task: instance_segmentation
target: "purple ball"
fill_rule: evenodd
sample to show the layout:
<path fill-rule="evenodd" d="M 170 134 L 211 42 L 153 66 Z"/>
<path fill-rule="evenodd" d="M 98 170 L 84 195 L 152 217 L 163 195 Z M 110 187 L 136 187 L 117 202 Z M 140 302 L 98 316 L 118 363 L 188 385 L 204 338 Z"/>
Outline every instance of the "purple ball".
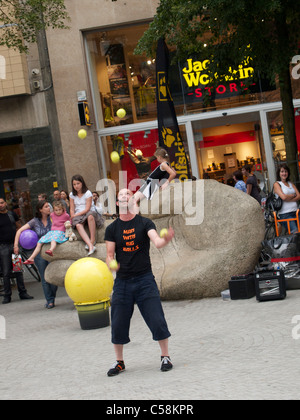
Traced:
<path fill-rule="evenodd" d="M 21 233 L 19 241 L 21 246 L 25 249 L 29 250 L 35 248 L 39 239 L 37 234 L 33 230 L 27 229 L 29 230 L 26 230 Z"/>

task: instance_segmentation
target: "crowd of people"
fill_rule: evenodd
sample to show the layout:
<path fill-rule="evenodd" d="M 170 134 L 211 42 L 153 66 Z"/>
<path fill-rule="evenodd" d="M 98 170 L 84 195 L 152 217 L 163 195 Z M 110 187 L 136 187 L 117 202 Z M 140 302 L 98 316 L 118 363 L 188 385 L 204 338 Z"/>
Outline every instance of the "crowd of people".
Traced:
<path fill-rule="evenodd" d="M 279 223 L 285 228 L 285 231 L 288 232 L 288 223 L 290 224 L 290 233 L 298 233 L 298 228 L 296 218 L 296 213 L 298 209 L 298 202 L 300 199 L 300 194 L 297 188 L 290 180 L 290 169 L 286 163 L 282 163 L 278 165 L 276 173 L 276 180 L 272 188 L 276 197 L 280 197 L 282 201 L 282 206 L 277 212 L 278 221 L 279 219 L 294 219 L 287 223 L 288 222 L 283 221 Z M 232 176 L 234 182 L 233 184 L 234 188 L 238 189 L 251 196 L 261 204 L 262 198 L 261 192 L 258 181 L 254 173 L 253 174 L 251 165 L 245 165 L 242 169 L 234 172 Z M 280 230 L 281 232 L 281 225 Z"/>
<path fill-rule="evenodd" d="M 163 158 L 158 158 L 158 171 L 153 171 L 145 182 L 150 194 L 139 195 L 138 199 L 134 199 L 133 192 L 127 189 L 121 189 L 116 200 L 120 215 L 106 228 L 105 237 L 107 256 L 106 261 L 109 267 L 112 259 L 116 258 L 118 262 L 117 268 L 110 268 L 117 272 L 114 286 L 111 315 L 112 336 L 116 357 L 116 361 L 107 376 L 114 376 L 125 369 L 123 357 L 123 345 L 129 342 L 129 329 L 134 303 L 137 303 L 141 313 L 152 334 L 154 340 L 158 341 L 161 351 L 160 369 L 168 372 L 173 366 L 168 351 L 168 339 L 170 335 L 161 304 L 159 292 L 151 267 L 150 254 L 150 240 L 157 249 L 166 246 L 174 236 L 173 228 L 167 229 L 167 233 L 162 237 L 157 233 L 154 222 L 138 214 L 138 202 L 143 198 L 151 199 L 158 180 L 165 180 L 160 186 L 163 190 L 177 174 L 171 169 L 165 154 Z M 4 283 L 3 296 L 3 304 L 11 303 L 11 291 L 12 254 L 18 254 L 21 233 L 29 229 L 34 231 L 39 239 L 35 248 L 24 264 L 36 264 L 41 277 L 46 302 L 45 308 L 54 309 L 57 287 L 45 281 L 45 270 L 49 263 L 41 255 L 42 244 L 50 242 L 50 249 L 45 252 L 51 257 L 55 251 L 57 243 L 66 242 L 64 223 L 69 220 L 85 243 L 88 257 L 95 253 L 96 229 L 103 226 L 105 215 L 99 201 L 99 193 L 90 191 L 81 175 L 73 175 L 71 182 L 72 190 L 69 195 L 64 191 L 55 191 L 53 195 L 55 200 L 51 205 L 45 194 L 39 194 L 35 216 L 22 226 L 18 215 L 8 210 L 6 200 L 0 197 L 0 263 Z M 25 287 L 23 275 L 20 271 L 16 276 L 20 299 L 32 299 Z M 130 253 L 125 246 L 128 229 L 134 233 L 131 238 L 135 245 Z M 84 225 L 88 226 L 88 234 Z"/>
<path fill-rule="evenodd" d="M 119 217 L 106 228 L 105 236 L 107 255 L 106 261 L 109 267 L 112 259 L 116 258 L 118 262 L 117 268 L 110 268 L 116 272 L 113 295 L 111 306 L 112 338 L 117 360 L 107 374 L 113 377 L 125 369 L 123 357 L 123 345 L 129 342 L 129 327 L 134 304 L 137 304 L 144 319 L 152 333 L 153 339 L 158 341 L 161 351 L 160 369 L 168 372 L 173 366 L 168 351 L 168 339 L 170 335 L 161 304 L 159 292 L 151 267 L 150 254 L 150 240 L 157 249 L 166 246 L 174 236 L 173 228 L 169 228 L 163 238 L 159 236 L 152 221 L 139 215 L 138 203 L 144 198 L 150 199 L 158 186 L 158 181 L 164 181 L 159 185 L 162 189 L 166 188 L 171 180 L 175 179 L 176 173 L 170 166 L 166 151 L 158 150 L 157 154 L 158 166 L 149 176 L 145 183 L 145 189 L 136 198 L 129 189 L 124 189 L 119 192 L 117 202 L 119 209 Z M 45 194 L 39 194 L 35 217 L 22 226 L 16 213 L 9 211 L 5 199 L 0 197 L 0 263 L 3 279 L 3 304 L 11 303 L 11 292 L 12 254 L 19 254 L 19 244 L 22 233 L 29 229 L 35 232 L 39 239 L 35 248 L 24 264 L 36 264 L 41 277 L 46 302 L 45 308 L 54 309 L 57 287 L 45 281 L 45 272 L 48 262 L 40 255 L 43 243 L 50 243 L 50 248 L 45 252 L 52 257 L 58 243 L 66 242 L 64 222 L 71 220 L 72 226 L 84 240 L 88 257 L 96 252 L 96 229 L 102 227 L 104 223 L 103 209 L 98 201 L 99 193 L 90 191 L 81 175 L 73 175 L 71 182 L 72 190 L 69 195 L 64 191 L 54 191 L 54 202 L 50 204 Z M 32 299 L 25 287 L 23 274 L 20 270 L 16 275 L 20 299 Z M 129 253 L 126 245 L 128 228 L 132 232 L 131 241 L 135 244 Z M 88 225 L 88 234 L 84 226 Z"/>
<path fill-rule="evenodd" d="M 46 302 L 45 307 L 49 309 L 55 308 L 55 302 L 57 287 L 45 281 L 45 271 L 49 262 L 40 256 L 43 243 L 50 243 L 50 249 L 45 252 L 52 257 L 58 243 L 66 242 L 64 222 L 71 220 L 73 228 L 77 230 L 86 245 L 87 255 L 91 255 L 96 251 L 95 244 L 95 238 L 96 228 L 103 226 L 104 222 L 104 215 L 101 207 L 88 189 L 82 176 L 76 174 L 72 179 L 72 191 L 70 195 L 65 191 L 54 190 L 53 194 L 54 202 L 50 203 L 45 193 L 38 194 L 35 215 L 27 223 L 22 222 L 21 215 L 8 209 L 8 204 L 5 198 L 0 198 L 0 264 L 3 281 L 3 304 L 10 303 L 12 293 L 11 284 L 12 262 L 12 254 L 18 255 L 20 250 L 20 237 L 23 232 L 29 229 L 37 233 L 38 241 L 35 249 L 31 250 L 30 255 L 24 264 L 29 265 L 35 264 L 39 272 Z M 23 272 L 15 273 L 20 299 L 32 299 L 25 289 Z M 90 236 L 85 232 L 84 224 L 88 224 Z"/>
<path fill-rule="evenodd" d="M 136 194 L 125 188 L 120 190 L 117 197 L 119 216 L 105 229 L 106 255 L 106 262 L 109 267 L 112 260 L 117 259 L 117 268 L 110 268 L 116 273 L 111 304 L 111 319 L 112 341 L 115 351 L 116 361 L 108 372 L 108 376 L 115 376 L 126 369 L 123 354 L 123 346 L 130 341 L 129 334 L 130 322 L 135 302 L 151 332 L 154 340 L 158 341 L 161 351 L 161 371 L 167 371 L 173 368 L 168 348 L 168 340 L 170 334 L 161 304 L 159 292 L 151 267 L 150 252 L 150 241 L 157 249 L 166 246 L 174 237 L 174 230 L 169 227 L 165 236 L 160 237 L 152 220 L 142 217 L 139 213 L 139 202 L 145 198 L 150 200 L 158 186 L 164 190 L 177 174 L 169 165 L 167 152 L 159 149 L 156 155 L 159 164 L 146 180 L 143 188 Z M 50 243 L 50 247 L 46 252 L 50 257 L 54 255 L 57 245 L 66 242 L 65 231 L 65 222 L 69 220 L 84 242 L 88 257 L 96 253 L 96 230 L 104 225 L 104 218 L 112 215 L 103 212 L 98 193 L 89 190 L 82 176 L 78 174 L 72 177 L 71 182 L 72 191 L 68 194 L 64 191 L 54 190 L 54 202 L 50 204 L 46 194 L 39 193 L 35 216 L 22 226 L 18 215 L 14 212 L 8 211 L 5 199 L 0 197 L 0 263 L 3 279 L 3 304 L 11 303 L 11 286 L 12 254 L 19 254 L 19 245 L 21 233 L 29 229 L 37 233 L 38 243 L 24 264 L 35 264 L 40 273 L 47 309 L 54 309 L 57 287 L 45 281 L 45 270 L 49 263 L 41 255 L 42 244 Z M 283 204 L 277 217 L 284 219 L 295 218 L 300 194 L 296 187 L 290 180 L 290 170 L 286 164 L 280 164 L 277 173 L 277 180 L 274 184 L 274 191 L 282 200 Z M 251 196 L 260 203 L 261 197 L 257 179 L 248 165 L 233 173 L 234 187 Z M 22 272 L 17 272 L 16 277 L 18 290 L 20 299 L 32 299 L 26 289 Z M 128 231 L 134 245 L 129 250 L 126 246 Z M 297 224 L 292 224 L 291 233 L 298 231 Z"/>

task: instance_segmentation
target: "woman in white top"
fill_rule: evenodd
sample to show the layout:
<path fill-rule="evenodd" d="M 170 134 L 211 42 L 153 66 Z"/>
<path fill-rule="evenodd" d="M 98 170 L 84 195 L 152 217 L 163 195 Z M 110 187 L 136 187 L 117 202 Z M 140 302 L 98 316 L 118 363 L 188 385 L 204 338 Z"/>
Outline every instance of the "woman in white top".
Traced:
<path fill-rule="evenodd" d="M 278 215 L 280 219 L 290 219 L 296 217 L 296 212 L 298 208 L 298 203 L 297 203 L 300 199 L 300 194 L 298 190 L 294 184 L 289 181 L 290 173 L 289 167 L 285 164 L 280 164 L 277 170 L 277 180 L 274 184 L 274 193 L 278 195 L 283 201 L 282 208 L 278 211 Z M 295 220 L 290 222 L 290 229 L 291 233 L 298 232 L 297 224 Z M 282 225 L 283 224 L 287 231 L 288 231 L 287 223 L 283 221 Z"/>
<path fill-rule="evenodd" d="M 92 198 L 92 193 L 88 189 L 82 176 L 80 175 L 74 175 L 72 178 L 72 191 L 69 196 L 70 202 L 70 214 L 72 222 L 72 226 L 77 229 L 81 237 L 86 244 L 86 248 L 89 252 L 88 255 L 93 254 L 96 250 L 95 243 L 96 227 L 99 228 L 104 224 L 104 220 L 95 210 Z M 84 225 L 87 221 L 88 224 L 90 237 L 85 230 Z"/>

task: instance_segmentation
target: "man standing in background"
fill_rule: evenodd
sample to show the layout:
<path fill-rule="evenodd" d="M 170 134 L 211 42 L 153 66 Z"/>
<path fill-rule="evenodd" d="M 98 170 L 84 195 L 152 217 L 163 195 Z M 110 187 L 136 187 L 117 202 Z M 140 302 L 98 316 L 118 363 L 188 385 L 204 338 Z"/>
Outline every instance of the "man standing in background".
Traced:
<path fill-rule="evenodd" d="M 12 270 L 12 259 L 14 240 L 17 227 L 20 228 L 20 224 L 19 219 L 15 212 L 11 212 L 7 210 L 7 204 L 4 198 L 0 198 L 0 265 L 2 272 L 4 287 L 4 298 L 2 303 L 6 304 L 11 302 L 11 296 L 12 292 L 10 279 Z M 19 295 L 20 299 L 33 299 L 33 297 L 28 295 L 25 286 L 22 271 L 17 273 L 15 273 Z"/>

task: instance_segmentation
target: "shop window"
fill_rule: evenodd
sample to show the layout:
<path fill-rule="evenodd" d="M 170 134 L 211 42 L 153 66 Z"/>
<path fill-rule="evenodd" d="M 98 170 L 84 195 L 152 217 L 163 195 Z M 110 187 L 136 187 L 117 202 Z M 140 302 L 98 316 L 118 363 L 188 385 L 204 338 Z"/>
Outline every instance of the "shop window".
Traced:
<path fill-rule="evenodd" d="M 21 137 L 14 137 L 16 138 L 4 139 L 1 141 L 2 145 L 0 147 L 0 194 L 4 196 L 8 206 L 8 209 L 13 211 L 20 217 L 22 224 L 27 223 L 33 216 L 29 185 L 27 174 L 24 149 Z"/>
<path fill-rule="evenodd" d="M 228 126 L 224 126 L 202 129 L 201 134 L 194 123 L 194 128 L 195 138 L 200 140 L 196 144 L 196 148 L 201 177 L 205 179 L 213 179 L 226 184 L 232 185 L 233 173 L 244 165 L 248 164 L 253 165 L 253 170 L 259 181 L 262 190 L 265 185 L 265 160 L 262 142 L 260 137 L 259 124 L 249 123 L 235 124 Z"/>
<path fill-rule="evenodd" d="M 3 171 L 19 169 L 24 168 L 26 167 L 24 150 L 22 142 L 18 144 L 13 144 L 4 146 L 0 146 L 0 171 Z"/>
<path fill-rule="evenodd" d="M 156 91 L 155 57 L 138 56 L 134 54 L 134 50 L 140 38 L 148 28 L 148 24 L 146 23 L 112 29 L 94 31 L 86 34 L 88 49 L 87 53 L 92 64 L 94 90 L 99 91 L 99 101 L 103 116 L 103 127 L 129 124 L 143 121 L 156 119 Z M 278 80 L 272 81 L 262 77 L 251 58 L 240 64 L 234 72 L 238 77 L 226 82 L 216 83 L 210 80 L 207 69 L 208 57 L 199 57 L 195 55 L 178 63 L 172 60 L 173 51 L 170 51 L 170 62 L 169 77 L 170 87 L 177 115 L 223 109 L 270 102 L 279 101 L 280 97 Z M 299 82 L 298 71 L 295 65 L 291 65 L 292 78 L 293 98 L 299 98 Z"/>
<path fill-rule="evenodd" d="M 140 38 L 148 28 L 148 24 L 138 24 L 119 28 L 95 31 L 86 34 L 88 49 L 87 53 L 92 66 L 94 90 L 99 92 L 99 102 L 103 117 L 102 127 L 122 125 L 156 119 L 156 90 L 155 57 L 138 56 L 134 54 L 134 50 Z M 240 77 L 236 80 L 231 80 L 217 84 L 210 82 L 207 71 L 208 57 L 187 57 L 186 61 L 175 62 L 171 59 L 174 52 L 170 51 L 170 62 L 169 77 L 170 87 L 177 115 L 243 106 L 276 101 L 280 100 L 279 85 L 261 77 L 254 63 L 251 59 L 240 65 L 236 72 Z M 294 99 L 299 96 L 299 80 L 293 80 Z"/>
<path fill-rule="evenodd" d="M 94 66 L 95 76 L 97 83 L 96 89 L 99 91 L 100 99 L 104 122 L 104 127 L 108 127 L 118 125 L 124 125 L 149 120 L 156 119 L 155 71 L 155 59 L 151 57 L 136 56 L 133 52 L 139 39 L 148 27 L 146 24 L 113 30 L 94 32 L 86 35 L 89 48 L 89 54 Z"/>
<path fill-rule="evenodd" d="M 14 211 L 18 215 L 20 219 L 22 224 L 26 224 L 27 222 L 33 218 L 32 206 L 29 188 L 28 177 L 17 177 L 19 178 L 3 179 L 3 185 L 5 193 L 5 197 L 7 204 L 9 210 Z"/>
<path fill-rule="evenodd" d="M 276 170 L 281 162 L 286 162 L 286 149 L 284 137 L 284 131 L 283 118 L 282 111 L 274 111 L 267 114 L 268 118 L 270 137 L 272 146 L 274 162 L 275 162 L 275 168 Z M 295 127 L 297 144 L 298 148 L 298 152 L 300 152 L 300 108 L 295 108 Z"/>
<path fill-rule="evenodd" d="M 129 187 L 132 191 L 136 191 L 142 184 L 153 170 L 159 165 L 154 155 L 155 151 L 159 143 L 158 132 L 157 128 L 149 130 L 127 133 L 111 136 L 106 137 L 109 156 L 112 151 L 118 152 L 121 160 L 117 163 L 109 163 L 108 177 L 114 181 L 117 191 L 122 187 Z M 180 126 L 180 131 L 187 157 L 190 173 L 191 171 L 186 134 L 184 126 Z"/>
<path fill-rule="evenodd" d="M 120 160 L 118 163 L 114 163 L 110 162 L 108 177 L 112 179 L 116 186 L 116 191 L 123 187 L 130 187 L 134 192 L 141 186 L 143 182 L 155 168 L 159 164 L 154 156 L 154 155 L 158 142 L 158 132 L 157 128 L 152 130 L 148 130 L 121 134 L 113 136 L 107 136 L 106 139 L 109 155 L 113 151 L 119 152 Z"/>

